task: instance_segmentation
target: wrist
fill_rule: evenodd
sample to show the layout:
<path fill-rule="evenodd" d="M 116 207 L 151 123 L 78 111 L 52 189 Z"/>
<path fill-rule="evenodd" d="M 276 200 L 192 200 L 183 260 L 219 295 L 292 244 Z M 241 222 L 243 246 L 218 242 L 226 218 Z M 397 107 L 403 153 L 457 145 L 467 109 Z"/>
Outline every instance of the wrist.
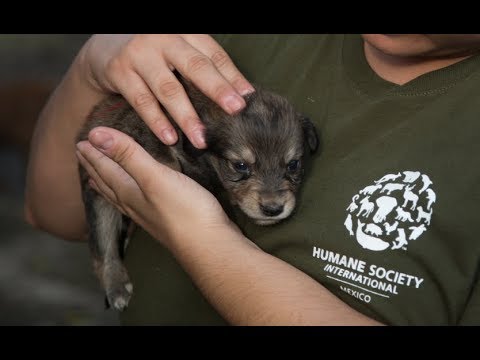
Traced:
<path fill-rule="evenodd" d="M 205 226 L 200 226 L 194 229 L 196 231 L 180 232 L 171 235 L 167 244 L 166 245 L 169 250 L 175 257 L 180 256 L 186 252 L 196 252 L 198 247 L 200 251 L 210 251 L 213 249 L 226 246 L 234 248 L 246 246 L 248 247 L 259 248 L 252 241 L 245 237 L 235 223 L 229 220 L 222 223 Z"/>

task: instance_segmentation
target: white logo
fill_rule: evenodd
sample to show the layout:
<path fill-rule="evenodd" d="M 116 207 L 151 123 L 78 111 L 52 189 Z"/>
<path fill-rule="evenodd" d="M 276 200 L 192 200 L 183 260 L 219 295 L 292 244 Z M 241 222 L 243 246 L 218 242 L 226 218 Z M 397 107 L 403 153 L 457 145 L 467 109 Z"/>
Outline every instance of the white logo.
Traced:
<path fill-rule="evenodd" d="M 354 195 L 351 202 L 346 209 L 348 214 L 344 224 L 350 236 L 354 236 L 359 244 L 366 249 L 374 251 L 380 251 L 388 249 L 395 250 L 399 249 L 406 250 L 410 241 L 418 239 L 427 229 L 431 222 L 436 195 L 431 187 L 433 183 L 428 176 L 417 171 L 404 171 L 393 174 L 388 174 L 375 181 L 373 185 L 367 186 Z"/>

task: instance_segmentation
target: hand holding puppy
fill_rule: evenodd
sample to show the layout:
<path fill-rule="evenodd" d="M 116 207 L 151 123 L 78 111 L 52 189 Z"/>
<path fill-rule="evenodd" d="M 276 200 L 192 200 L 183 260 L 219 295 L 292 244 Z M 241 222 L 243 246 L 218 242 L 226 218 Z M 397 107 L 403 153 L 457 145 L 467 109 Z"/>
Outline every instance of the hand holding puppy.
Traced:
<path fill-rule="evenodd" d="M 229 219 L 216 199 L 211 193 L 187 176 L 171 169 L 155 160 L 137 143 L 131 138 L 118 130 L 100 127 L 90 132 L 89 141 L 79 143 L 77 156 L 93 180 L 91 186 L 119 209 L 123 214 L 128 216 L 166 246 L 170 248 L 169 240 L 176 238 L 191 238 L 198 230 L 215 229 L 227 226 L 236 227 Z M 188 221 L 178 221 L 181 219 L 188 219 Z"/>
<path fill-rule="evenodd" d="M 226 53 L 210 36 L 197 34 L 191 35 L 148 35 L 94 35 L 82 50 L 85 67 L 85 74 L 94 88 L 103 92 L 122 94 L 161 141 L 168 145 L 175 143 L 178 137 L 173 127 L 162 110 L 160 104 L 165 108 L 196 147 L 201 149 L 206 146 L 203 134 L 204 127 L 193 107 L 184 89 L 174 74 L 175 69 L 230 114 L 238 112 L 246 105 L 242 96 L 254 91 L 253 87 L 240 73 Z"/>

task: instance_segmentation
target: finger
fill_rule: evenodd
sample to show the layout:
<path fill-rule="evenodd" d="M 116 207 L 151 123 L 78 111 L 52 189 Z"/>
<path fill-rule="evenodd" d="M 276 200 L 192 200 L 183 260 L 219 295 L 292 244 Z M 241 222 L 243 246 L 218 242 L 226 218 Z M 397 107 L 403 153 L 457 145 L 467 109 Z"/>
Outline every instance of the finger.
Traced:
<path fill-rule="evenodd" d="M 89 136 L 89 143 L 84 144 L 84 151 L 80 150 L 83 156 L 89 161 L 105 182 L 109 186 L 119 195 L 119 191 L 126 181 L 133 181 L 137 187 L 130 184 L 130 192 L 138 199 L 139 195 L 134 193 L 140 193 L 142 200 L 148 199 L 150 189 L 161 189 L 161 186 L 155 186 L 157 182 L 162 180 L 163 173 L 167 177 L 177 173 L 168 167 L 159 163 L 129 136 L 115 129 L 103 127 L 97 127 L 90 131 Z M 97 154 L 100 151 L 107 156 L 102 157 Z M 91 145 L 95 146 L 99 151 L 92 152 L 91 149 L 95 150 Z M 155 176 L 151 176 L 153 171 L 155 171 Z"/>
<path fill-rule="evenodd" d="M 201 52 L 208 56 L 214 65 L 223 76 L 236 90 L 240 95 L 244 96 L 255 91 L 253 86 L 242 74 L 235 65 L 230 57 L 222 47 L 209 35 L 197 34 L 182 34 L 182 37 L 186 39 L 190 44 Z"/>
<path fill-rule="evenodd" d="M 88 182 L 89 186 L 93 189 L 109 203 L 114 206 L 125 215 L 128 215 L 126 210 L 122 206 L 119 202 L 118 198 L 114 191 L 108 186 L 105 183 L 101 178 L 96 171 L 77 149 L 76 154 L 78 159 L 81 164 L 86 170 L 90 176 Z"/>
<path fill-rule="evenodd" d="M 205 128 L 194 108 L 184 88 L 174 74 L 169 70 L 161 70 L 168 68 L 165 63 L 163 67 L 156 63 L 145 63 L 134 67 L 145 81 L 154 94 L 170 115 L 180 127 L 195 147 L 200 148 L 205 148 L 206 144 L 204 136 L 204 132 Z M 145 59 L 149 58 L 145 55 Z"/>
<path fill-rule="evenodd" d="M 245 107 L 246 104 L 244 99 L 218 70 L 208 56 L 200 52 L 184 40 L 179 42 L 175 42 L 175 46 L 167 46 L 164 50 L 165 59 L 187 79 L 191 81 L 197 87 L 206 95 L 220 106 L 225 111 L 230 114 L 235 114 Z"/>
<path fill-rule="evenodd" d="M 118 203 L 113 201 L 104 194 L 103 192 L 93 179 L 89 179 L 88 184 L 89 182 L 89 186 L 93 189 L 100 195 L 110 204 L 113 206 L 124 215 L 128 216 L 132 216 Z"/>
<path fill-rule="evenodd" d="M 92 166 L 78 150 L 77 150 L 76 154 L 79 161 L 82 166 L 88 173 L 91 181 L 95 183 L 96 188 L 95 190 L 105 197 L 108 200 L 112 202 L 119 202 L 116 195 L 111 188 L 106 185 Z M 90 180 L 89 185 L 91 185 Z"/>
<path fill-rule="evenodd" d="M 108 186 L 104 182 L 95 170 L 81 154 L 78 150 L 77 152 L 77 156 L 80 162 L 88 171 L 91 176 L 88 181 L 89 186 L 94 190 L 101 196 L 110 204 L 127 216 L 132 217 L 132 212 L 130 211 L 130 207 L 124 205 L 119 201 L 118 197 L 114 191 Z"/>
<path fill-rule="evenodd" d="M 125 207 L 129 203 L 133 203 L 143 200 L 142 192 L 134 179 L 118 164 L 93 146 L 87 141 L 82 141 L 77 144 L 77 148 L 84 160 L 81 160 L 87 171 L 97 184 L 102 192 L 113 202 Z"/>
<path fill-rule="evenodd" d="M 161 141 L 167 145 L 172 145 L 179 139 L 175 130 L 165 114 L 161 110 L 159 102 L 141 76 L 132 70 L 116 78 L 116 86 L 120 92 L 132 106 L 142 119 L 152 131 Z"/>
<path fill-rule="evenodd" d="M 88 183 L 89 186 L 94 190 L 107 201 L 107 202 L 116 207 L 118 207 L 118 206 L 117 202 L 113 200 L 110 196 L 106 194 L 104 190 L 102 190 L 102 188 L 105 189 L 106 184 L 105 186 L 104 182 L 102 185 L 97 185 L 96 181 L 92 178 L 89 178 Z"/>

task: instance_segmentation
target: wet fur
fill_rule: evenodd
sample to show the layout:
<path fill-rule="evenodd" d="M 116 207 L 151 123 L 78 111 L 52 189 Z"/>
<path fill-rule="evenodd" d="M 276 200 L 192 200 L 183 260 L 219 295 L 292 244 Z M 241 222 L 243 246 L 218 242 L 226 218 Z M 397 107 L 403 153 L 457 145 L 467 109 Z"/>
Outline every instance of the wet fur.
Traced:
<path fill-rule="evenodd" d="M 179 140 L 174 146 L 166 146 L 154 135 L 121 95 L 111 96 L 93 108 L 76 141 L 87 139 L 89 131 L 98 125 L 115 128 L 129 135 L 148 151 L 156 160 L 188 175 L 215 194 L 225 190 L 232 204 L 238 206 L 258 224 L 267 225 L 280 221 L 290 215 L 295 206 L 295 195 L 302 180 L 304 171 L 303 160 L 318 148 L 318 138 L 313 124 L 299 113 L 282 97 L 257 87 L 255 93 L 246 97 L 247 107 L 239 114 L 230 116 L 186 81 L 180 78 L 196 110 L 206 127 L 207 151 L 195 149 L 178 128 Z M 133 288 L 122 260 L 129 220 L 95 192 L 88 184 L 88 175 L 81 165 L 79 169 L 89 231 L 89 244 L 96 273 L 106 292 L 108 304 L 122 311 L 128 304 Z M 250 167 L 249 177 L 234 168 L 234 162 L 244 162 Z M 298 159 L 300 165 L 297 171 L 285 171 L 289 161 Z M 284 209 L 281 215 L 265 215 L 267 210 L 279 208 Z"/>

